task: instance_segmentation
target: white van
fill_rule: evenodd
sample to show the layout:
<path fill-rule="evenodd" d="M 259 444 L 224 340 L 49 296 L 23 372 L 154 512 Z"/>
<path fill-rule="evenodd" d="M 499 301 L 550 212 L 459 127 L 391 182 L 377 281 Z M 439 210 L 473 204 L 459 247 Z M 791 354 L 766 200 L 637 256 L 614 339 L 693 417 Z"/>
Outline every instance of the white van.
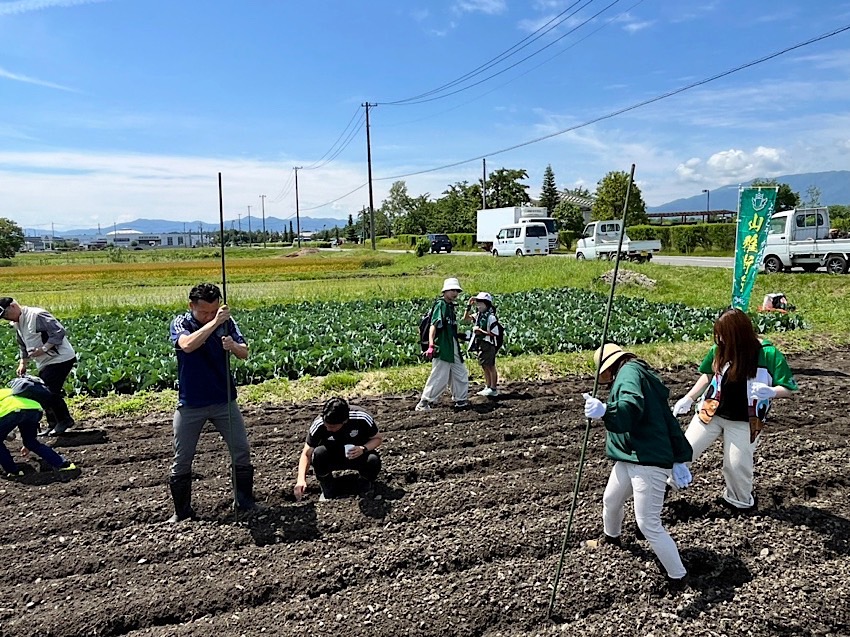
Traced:
<path fill-rule="evenodd" d="M 523 256 L 539 255 L 544 256 L 549 253 L 549 240 L 547 226 L 543 223 L 527 222 L 503 227 L 498 230 L 492 251 L 493 256 L 508 256 L 512 255 Z"/>

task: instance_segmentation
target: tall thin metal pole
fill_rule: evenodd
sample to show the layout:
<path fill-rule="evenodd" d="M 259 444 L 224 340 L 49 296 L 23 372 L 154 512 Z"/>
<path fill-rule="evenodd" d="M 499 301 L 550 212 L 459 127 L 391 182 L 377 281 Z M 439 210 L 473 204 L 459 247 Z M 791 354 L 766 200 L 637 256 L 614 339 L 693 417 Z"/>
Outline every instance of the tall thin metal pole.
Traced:
<path fill-rule="evenodd" d="M 267 239 L 266 232 L 265 216 L 264 209 L 264 202 L 266 195 L 262 194 L 264 195 L 260 195 L 262 211 L 262 217 L 263 239 L 263 247 L 266 248 L 266 243 Z"/>
<path fill-rule="evenodd" d="M 222 178 L 220 171 L 218 177 L 220 224 L 221 258 L 222 300 L 224 305 L 227 305 L 226 267 L 225 256 L 224 228 Z M 231 382 L 232 374 L 231 369 L 229 352 L 225 351 L 226 383 L 226 397 L 228 409 L 228 439 L 233 440 L 231 411 L 232 407 Z M 238 502 L 236 488 L 236 480 L 235 459 L 231 450 L 231 482 L 235 521 L 238 522 Z"/>
<path fill-rule="evenodd" d="M 567 526 L 562 543 L 560 558 L 557 568 L 548 610 L 548 617 L 551 618 L 556 598 L 567 545 L 570 538 L 583 472 L 591 425 L 591 421 L 588 417 L 583 437 L 579 461 Z M 613 274 L 602 333 L 601 348 L 606 344 L 611 313 L 625 231 L 629 200 L 636 165 L 632 164 L 624 204 L 618 245 Z M 592 393 L 595 398 L 599 385 L 599 368 L 597 365 Z"/>
<path fill-rule="evenodd" d="M 482 158 L 483 175 L 482 180 L 482 209 L 487 209 L 486 192 L 486 181 L 487 177 L 486 162 L 486 158 Z"/>
<path fill-rule="evenodd" d="M 366 110 L 366 126 L 367 148 L 368 179 L 369 189 L 369 204 L 370 216 L 369 220 L 371 239 L 371 246 L 372 250 L 376 250 L 376 242 L 374 222 L 374 209 L 373 194 L 372 171 L 371 146 L 370 135 L 370 119 L 369 115 L 371 106 L 376 106 L 376 104 L 371 104 L 367 101 L 364 105 Z"/>
<path fill-rule="evenodd" d="M 296 210 L 297 237 L 299 250 L 301 247 L 300 224 L 299 190 L 298 181 L 298 171 L 302 167 L 294 167 L 295 175 L 295 188 Z"/>
<path fill-rule="evenodd" d="M 249 243 L 249 247 L 252 247 L 252 239 L 251 218 L 251 206 L 249 205 L 247 206 L 248 210 L 248 225 Z"/>

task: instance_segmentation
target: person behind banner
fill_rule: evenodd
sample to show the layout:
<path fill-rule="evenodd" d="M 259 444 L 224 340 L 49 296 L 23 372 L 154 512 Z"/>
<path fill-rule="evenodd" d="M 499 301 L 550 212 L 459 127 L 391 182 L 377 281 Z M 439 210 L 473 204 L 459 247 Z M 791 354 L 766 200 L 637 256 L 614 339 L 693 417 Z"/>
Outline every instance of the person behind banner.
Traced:
<path fill-rule="evenodd" d="M 692 388 L 675 405 L 672 411 L 675 416 L 687 414 L 698 397 L 702 396 L 695 415 L 688 426 L 685 435 L 693 449 L 694 463 L 718 437 L 723 436 L 723 472 L 725 484 L 721 502 L 736 511 L 755 511 L 757 504 L 754 492 L 754 453 L 760 441 L 766 415 L 774 398 L 790 398 L 798 388 L 784 355 L 766 339 L 759 340 L 749 316 L 739 309 L 729 307 L 714 323 L 714 343 L 699 367 L 701 375 Z"/>

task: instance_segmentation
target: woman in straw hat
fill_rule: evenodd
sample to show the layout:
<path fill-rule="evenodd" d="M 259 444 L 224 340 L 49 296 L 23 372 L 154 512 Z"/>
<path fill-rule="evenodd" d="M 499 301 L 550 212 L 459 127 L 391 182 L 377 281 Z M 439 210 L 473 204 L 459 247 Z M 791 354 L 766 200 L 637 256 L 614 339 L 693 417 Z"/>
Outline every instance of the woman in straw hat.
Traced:
<path fill-rule="evenodd" d="M 676 544 L 662 525 L 661 516 L 668 477 L 681 489 L 691 482 L 690 472 L 684 463 L 691 461 L 692 449 L 667 404 L 669 390 L 647 364 L 614 344 L 607 344 L 595 352 L 594 358 L 601 383 L 612 384 L 607 404 L 585 393 L 585 415 L 589 418 L 602 419 L 606 429 L 606 454 L 615 462 L 603 496 L 603 543 L 620 545 L 626 500 L 633 495 L 635 516 L 639 531 L 649 543 L 665 570 L 670 588 L 682 590 L 687 583 L 687 571 L 681 560 Z"/>

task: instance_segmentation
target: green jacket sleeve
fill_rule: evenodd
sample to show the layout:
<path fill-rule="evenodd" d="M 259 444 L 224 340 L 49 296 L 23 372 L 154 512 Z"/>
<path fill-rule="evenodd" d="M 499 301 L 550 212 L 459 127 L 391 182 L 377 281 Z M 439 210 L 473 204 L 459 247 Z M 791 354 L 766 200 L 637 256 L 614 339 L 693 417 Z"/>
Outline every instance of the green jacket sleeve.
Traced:
<path fill-rule="evenodd" d="M 703 374 L 714 375 L 714 370 L 713 366 L 715 354 L 717 346 L 713 345 L 701 363 L 699 367 L 699 372 Z"/>
<path fill-rule="evenodd" d="M 769 352 L 765 352 L 765 356 L 767 364 L 768 370 L 773 380 L 774 385 L 778 385 L 786 388 L 792 391 L 796 391 L 799 389 L 784 355 L 778 349 L 772 348 Z"/>
<path fill-rule="evenodd" d="M 642 416 L 644 409 L 644 398 L 639 376 L 624 366 L 619 373 L 612 389 L 612 399 L 608 402 L 603 421 L 607 430 L 613 433 L 629 433 Z"/>

